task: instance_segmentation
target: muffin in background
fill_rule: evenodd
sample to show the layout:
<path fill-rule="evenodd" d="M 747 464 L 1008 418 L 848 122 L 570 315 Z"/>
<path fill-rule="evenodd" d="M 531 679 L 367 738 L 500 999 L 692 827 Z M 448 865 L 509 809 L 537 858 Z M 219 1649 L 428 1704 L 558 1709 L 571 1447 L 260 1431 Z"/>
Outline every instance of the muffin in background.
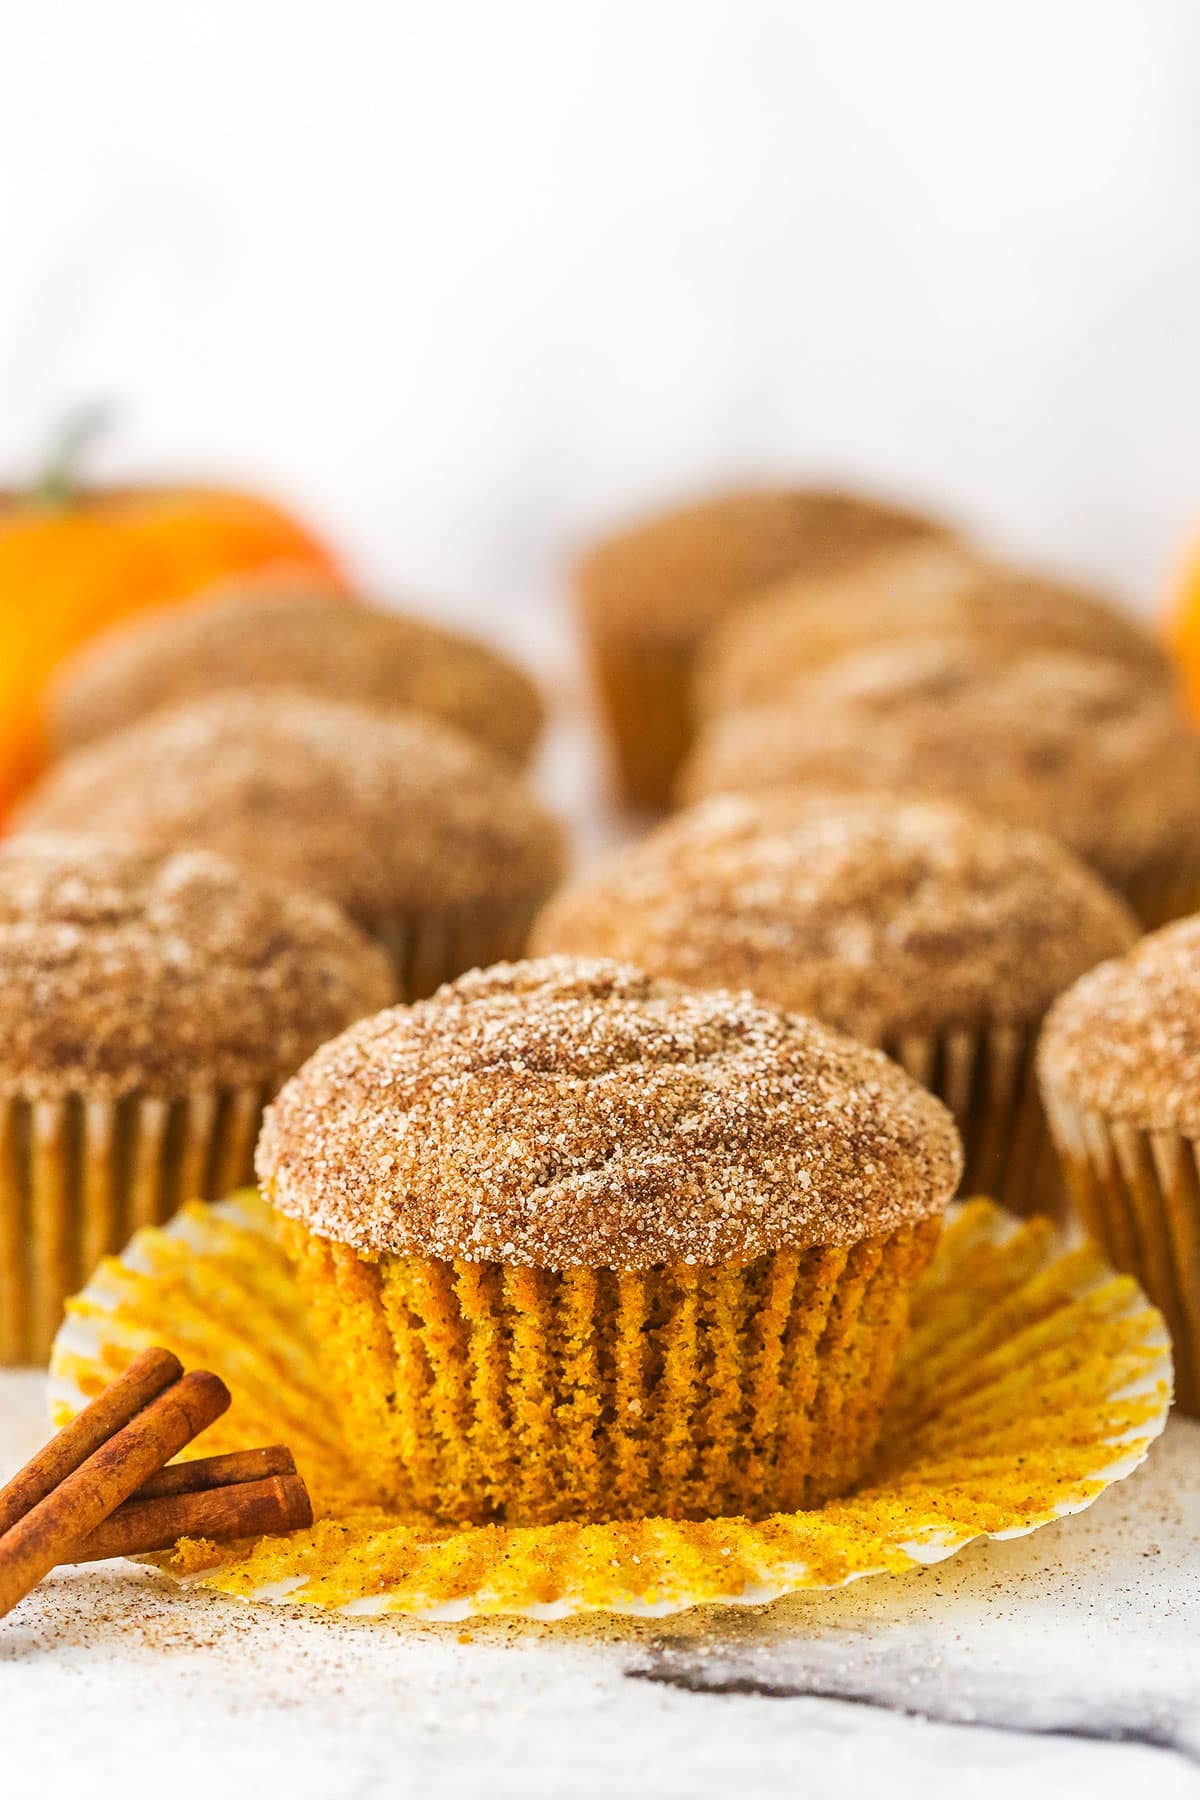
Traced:
<path fill-rule="evenodd" d="M 421 617 L 382 610 L 312 584 L 259 584 L 247 591 L 230 586 L 179 607 L 130 620 L 89 643 L 59 670 L 49 696 L 49 729 L 53 748 L 61 754 L 118 729 L 155 710 L 223 690 L 281 686 L 391 711 L 413 709 L 452 725 L 516 763 L 527 761 L 542 725 L 543 708 L 535 685 L 522 671 L 484 643 Z"/>
<path fill-rule="evenodd" d="M 425 994 L 463 969 L 522 951 L 531 919 L 562 873 L 562 832 L 509 765 L 467 737 L 423 713 L 386 714 L 288 689 L 232 690 L 155 713 L 76 752 L 52 769 L 16 814 L 16 829 L 87 830 L 130 837 L 159 848 L 199 847 L 215 851 L 241 866 L 331 898 L 388 949 L 403 998 Z"/>
<path fill-rule="evenodd" d="M 218 1198 L 252 1178 L 253 1150 L 264 1103 L 319 1044 L 393 997 L 388 959 L 347 918 L 322 899 L 255 881 L 212 855 L 189 852 L 164 856 L 85 838 L 32 836 L 0 845 L 0 1109 L 5 1153 L 0 1158 L 0 1363 L 46 1360 L 67 1297 L 85 1283 L 101 1256 L 119 1250 L 136 1227 L 165 1220 L 190 1197 Z"/>
<path fill-rule="evenodd" d="M 884 792 L 954 800 L 1057 837 L 1122 893 L 1147 928 L 1200 908 L 1200 739 L 1181 716 L 1170 693 L 1145 680 L 1142 670 L 1092 656 L 1035 649 L 998 659 L 982 644 L 924 637 L 841 658 L 797 685 L 787 702 L 716 716 L 705 726 L 680 778 L 684 803 L 722 793 L 785 787 L 804 792 Z"/>
<path fill-rule="evenodd" d="M 1132 1273 L 1166 1317 L 1173 1344 L 1178 1402 L 1184 1410 L 1200 1417 L 1200 922 L 1193 916 L 1154 933 L 1121 958 L 1104 963 L 1084 977 L 1056 1003 L 1047 1020 L 1037 1059 L 1046 1108 L 1079 1219 L 1119 1269 Z"/>
<path fill-rule="evenodd" d="M 266 1118 L 256 1163 L 309 1303 L 329 1385 L 357 1459 L 387 1503 L 439 1520 L 524 1524 L 662 1515 L 679 1518 L 794 1510 L 845 1490 L 862 1471 L 876 1439 L 913 1281 L 928 1260 L 962 1165 L 956 1131 L 945 1108 L 878 1052 L 744 995 L 683 989 L 612 962 L 555 958 L 474 972 L 422 1003 L 366 1021 L 320 1051 L 282 1093 Z"/>
<path fill-rule="evenodd" d="M 650 516 L 596 544 L 577 564 L 576 581 L 581 618 L 624 797 L 637 806 L 659 810 L 669 803 L 677 768 L 693 736 L 691 689 L 696 649 L 715 622 L 770 584 L 791 573 L 820 574 L 842 569 L 885 546 L 948 536 L 946 528 L 919 513 L 863 496 L 814 488 L 752 490 L 723 493 Z"/>
<path fill-rule="evenodd" d="M 918 543 L 890 549 L 829 575 L 792 577 L 776 585 L 716 626 L 702 644 L 697 663 L 696 704 L 700 716 L 782 701 L 814 671 L 846 654 L 919 637 L 944 637 L 978 643 L 997 657 L 1033 648 L 1074 651 L 1113 660 L 1144 671 L 1147 680 L 1166 689 L 1178 680 L 1166 651 L 1136 619 L 1108 597 L 1086 587 L 981 558 L 959 543 Z"/>
<path fill-rule="evenodd" d="M 949 804 L 874 797 L 806 798 L 779 793 L 716 798 L 672 819 L 551 899 L 532 931 L 531 954 L 591 954 L 637 963 L 651 975 L 691 985 L 750 991 L 766 1002 L 814 1017 L 886 1052 L 951 1108 L 964 1141 L 964 1191 L 991 1195 L 1018 1213 L 1059 1209 L 1062 1182 L 1045 1127 L 1033 1066 L 1037 1030 L 1050 1002 L 1088 968 L 1131 945 L 1139 934 L 1132 913 L 1092 872 L 1052 839 Z"/>

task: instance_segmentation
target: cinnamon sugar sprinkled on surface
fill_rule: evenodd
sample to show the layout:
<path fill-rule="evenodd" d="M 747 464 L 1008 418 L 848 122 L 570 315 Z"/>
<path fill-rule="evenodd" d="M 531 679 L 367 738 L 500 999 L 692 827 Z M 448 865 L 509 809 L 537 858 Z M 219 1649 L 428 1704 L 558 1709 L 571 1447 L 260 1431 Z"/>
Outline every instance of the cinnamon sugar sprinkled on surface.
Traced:
<path fill-rule="evenodd" d="M 229 691 L 153 715 L 72 755 L 51 772 L 18 811 L 20 828 L 83 830 L 133 837 L 159 847 L 209 848 L 248 868 L 324 893 L 369 927 L 401 911 L 431 908 L 440 913 L 487 900 L 535 903 L 556 880 L 562 861 L 561 831 L 507 765 L 472 740 L 425 715 L 399 712 L 389 716 L 285 689 Z"/>
<path fill-rule="evenodd" d="M 408 707 L 440 718 L 515 760 L 525 758 L 538 732 L 543 711 L 534 685 L 520 670 L 479 641 L 422 618 L 383 611 L 303 584 L 239 592 L 233 583 L 218 594 L 125 623 L 85 646 L 59 673 L 51 699 L 54 735 L 68 748 L 115 730 L 150 711 L 221 689 L 281 685 L 391 710 Z"/>
<path fill-rule="evenodd" d="M 735 601 L 797 570 L 815 573 L 841 568 L 884 545 L 944 536 L 944 528 L 918 513 L 861 496 L 817 489 L 739 491 L 709 497 L 647 517 L 599 542 L 579 563 L 578 586 L 592 627 L 690 644 Z"/>
<path fill-rule="evenodd" d="M 987 645 L 991 656 L 1032 646 L 1094 654 L 1143 668 L 1147 678 L 1167 684 L 1172 668 L 1164 650 L 1141 624 L 1109 598 L 1086 588 L 981 559 L 962 544 L 921 542 L 892 548 L 846 570 L 819 577 L 793 577 L 769 589 L 712 632 L 701 653 L 697 693 L 702 711 L 721 711 L 782 700 L 799 680 L 838 657 L 871 646 L 923 636 L 964 637 Z"/>
<path fill-rule="evenodd" d="M 273 1204 L 317 1233 L 363 1250 L 548 1267 L 641 1268 L 671 1262 L 710 1264 L 751 1258 L 776 1248 L 858 1240 L 938 1212 L 952 1195 L 962 1168 L 957 1134 L 947 1111 L 882 1054 L 742 995 L 677 988 L 615 962 L 549 958 L 475 972 L 443 988 L 433 999 L 364 1021 L 318 1052 L 269 1109 L 259 1147 L 258 1173 Z"/>
<path fill-rule="evenodd" d="M 106 1097 L 136 1088 L 151 1093 L 263 1083 L 296 1067 L 316 1046 L 354 1019 L 387 1003 L 395 990 L 387 960 L 336 908 L 309 895 L 254 882 L 210 854 L 189 852 L 160 857 L 137 849 L 85 839 L 29 836 L 0 845 L 0 1090 L 47 1097 L 78 1091 Z"/>
<path fill-rule="evenodd" d="M 1066 652 L 1030 651 L 998 664 L 985 647 L 921 638 L 840 659 L 797 686 L 787 703 L 725 714 L 705 729 L 680 780 L 684 798 L 776 786 L 847 792 L 886 790 L 963 801 L 1056 836 L 1117 882 L 1142 866 L 1200 850 L 1200 738 L 1185 724 L 1167 693 L 1156 690 L 1138 669 Z"/>
<path fill-rule="evenodd" d="M 1084 970 L 1133 943 L 1138 931 L 1131 913 L 1091 872 L 1051 839 L 942 803 L 898 803 L 873 797 L 808 799 L 779 792 L 715 798 L 665 824 L 551 900 L 534 930 L 532 950 L 614 956 L 681 983 L 749 990 L 775 1004 L 809 1014 L 876 1044 L 901 1033 L 1032 1021 Z"/>
<path fill-rule="evenodd" d="M 1045 1082 L 1080 1105 L 1147 1130 L 1174 1130 L 1200 1137 L 1200 916 L 1177 922 L 1145 938 L 1126 956 L 1106 962 L 1079 980 L 1051 1009 L 1039 1048 L 1039 1068 Z"/>

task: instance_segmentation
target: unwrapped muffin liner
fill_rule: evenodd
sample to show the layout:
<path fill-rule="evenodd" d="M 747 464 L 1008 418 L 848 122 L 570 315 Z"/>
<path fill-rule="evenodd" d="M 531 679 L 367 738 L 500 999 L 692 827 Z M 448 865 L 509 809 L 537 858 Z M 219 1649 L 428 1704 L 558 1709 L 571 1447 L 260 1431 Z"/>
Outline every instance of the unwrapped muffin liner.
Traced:
<path fill-rule="evenodd" d="M 390 957 L 396 977 L 398 1002 L 407 1004 L 433 994 L 442 984 L 471 969 L 521 957 L 543 895 L 502 906 L 480 906 L 443 914 L 413 915 L 398 913 L 372 924 L 371 932 Z"/>
<path fill-rule="evenodd" d="M 1038 1027 L 993 1025 L 978 1031 L 959 1029 L 940 1034 L 909 1034 L 881 1045 L 917 1081 L 942 1099 L 954 1116 L 964 1143 L 964 1168 L 960 1192 L 970 1195 L 987 1194 L 1019 1216 L 1040 1212 L 1062 1215 L 1064 1196 L 1062 1176 L 1046 1122 L 1034 1066 Z"/>
<path fill-rule="evenodd" d="M 1061 1154 L 1071 1198 L 1084 1229 L 1102 1246 L 1115 1265 L 1136 1278 L 1165 1315 L 1174 1347 L 1178 1398 L 1182 1409 L 1200 1417 L 1200 1142 L 1170 1130 L 1149 1132 L 1080 1107 L 1069 1097 L 1047 1083 L 1046 1100 L 1053 1133 Z"/>
<path fill-rule="evenodd" d="M 356 1465 L 386 1504 L 445 1523 L 600 1521 L 657 1514 L 702 1519 L 727 1513 L 763 1514 L 813 1505 L 851 1485 L 872 1452 L 906 1319 L 909 1288 L 934 1251 L 939 1219 L 847 1246 L 776 1252 L 740 1266 L 558 1271 L 409 1256 L 367 1258 L 282 1219 L 281 1238 L 293 1260 Z"/>
<path fill-rule="evenodd" d="M 205 1454 L 277 1440 L 290 1444 L 313 1493 L 318 1522 L 308 1531 L 231 1546 L 186 1540 L 155 1562 L 173 1578 L 255 1601 L 312 1605 L 358 1615 L 396 1613 L 449 1622 L 487 1613 L 553 1619 L 593 1611 L 660 1616 L 704 1603 L 748 1605 L 945 1559 L 979 1536 L 1015 1537 L 1082 1508 L 1140 1463 L 1163 1426 L 1170 1400 L 1171 1358 L 1163 1321 L 1129 1276 L 1116 1276 L 1088 1245 L 1065 1252 L 1047 1219 L 1020 1223 L 985 1200 L 958 1207 L 912 1297 L 911 1323 L 885 1409 L 882 1435 L 866 1479 L 851 1495 L 808 1511 L 780 1512 L 754 1523 L 733 1515 L 692 1522 L 655 1516 L 601 1524 L 433 1527 L 371 1503 L 320 1370 L 297 1285 L 263 1202 L 248 1194 L 212 1207 L 189 1204 L 167 1228 L 141 1230 L 119 1260 L 108 1259 L 69 1308 L 52 1360 L 51 1402 L 55 1421 L 64 1423 L 151 1342 L 171 1347 L 187 1365 L 217 1369 L 233 1390 L 234 1405 L 193 1450 Z"/>
<path fill-rule="evenodd" d="M 174 1100 L 134 1093 L 113 1100 L 72 1096 L 37 1100 L 10 1094 L 0 1100 L 0 1364 L 45 1363 L 63 1316 L 64 1302 L 90 1275 L 101 1257 L 120 1248 L 138 1228 L 168 1220 L 187 1198 L 220 1196 L 252 1178 L 253 1149 L 268 1089 L 257 1087 L 193 1092 Z"/>
<path fill-rule="evenodd" d="M 630 805 L 659 812 L 673 804 L 676 774 L 693 735 L 691 690 L 694 654 L 689 647 L 669 642 L 639 641 L 627 644 L 592 633 L 591 656 L 595 684 L 606 721 L 622 796 Z"/>

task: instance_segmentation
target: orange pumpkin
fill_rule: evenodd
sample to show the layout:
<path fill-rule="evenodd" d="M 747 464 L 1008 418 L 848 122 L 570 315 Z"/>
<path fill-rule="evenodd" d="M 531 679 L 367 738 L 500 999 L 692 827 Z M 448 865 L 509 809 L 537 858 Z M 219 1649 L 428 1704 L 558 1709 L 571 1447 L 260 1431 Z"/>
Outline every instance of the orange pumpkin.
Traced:
<path fill-rule="evenodd" d="M 1192 717 L 1200 722 L 1200 540 L 1196 540 L 1181 564 L 1177 580 L 1173 584 L 1172 599 L 1166 622 L 1168 641 L 1181 666 L 1185 700 Z"/>
<path fill-rule="evenodd" d="M 91 635 L 138 611 L 174 603 L 233 575 L 308 572 L 341 587 L 344 579 L 333 557 L 302 525 L 269 501 L 240 492 L 198 487 L 75 490 L 44 486 L 28 496 L 0 496 L 0 817 L 45 762 L 42 698 L 49 677 L 62 657 Z"/>

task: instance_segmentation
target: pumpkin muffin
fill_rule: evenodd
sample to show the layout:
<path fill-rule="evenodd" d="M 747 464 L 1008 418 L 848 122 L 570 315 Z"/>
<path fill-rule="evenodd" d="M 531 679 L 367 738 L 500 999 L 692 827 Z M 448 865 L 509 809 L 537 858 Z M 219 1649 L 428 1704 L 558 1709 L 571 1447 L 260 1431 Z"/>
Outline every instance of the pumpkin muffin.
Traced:
<path fill-rule="evenodd" d="M 320 1043 L 389 1000 L 394 991 L 387 959 L 338 909 L 312 896 L 257 882 L 212 855 L 190 852 L 162 856 L 97 840 L 31 836 L 0 847 L 0 1362 L 45 1361 L 68 1297 L 86 1281 L 101 1256 L 119 1250 L 135 1227 L 164 1220 L 190 1197 L 218 1198 L 252 1177 L 252 1153 L 264 1102 Z"/>
<path fill-rule="evenodd" d="M 1033 647 L 1097 655 L 1143 670 L 1147 680 L 1167 688 L 1175 679 L 1168 655 L 1139 622 L 1106 597 L 1080 586 L 985 560 L 954 543 L 917 543 L 884 552 L 837 574 L 791 578 L 768 590 L 709 633 L 698 658 L 696 702 L 700 716 L 784 700 L 810 673 L 850 652 L 915 637 L 959 638 L 984 645 L 994 657 Z"/>
<path fill-rule="evenodd" d="M 732 994 L 683 989 L 613 962 L 553 958 L 471 973 L 420 1005 L 388 1011 L 328 1044 L 285 1089 L 267 1116 L 257 1158 L 263 1190 L 278 1210 L 357 1458 L 389 1504 L 439 1519 L 516 1524 L 644 1516 L 762 1515 L 819 1503 L 857 1479 L 874 1445 L 914 1278 L 928 1261 L 962 1165 L 957 1134 L 947 1111 L 886 1058 L 816 1023 Z"/>
<path fill-rule="evenodd" d="M 562 833 L 507 764 L 450 727 L 417 712 L 382 714 L 288 690 L 230 691 L 156 713 L 75 753 L 54 768 L 18 811 L 17 828 L 84 830 L 128 836 L 157 847 L 207 847 L 250 869 L 314 891 L 337 902 L 391 952 L 401 995 L 416 998 L 465 968 L 522 950 L 531 919 L 561 873 Z"/>
<path fill-rule="evenodd" d="M 1169 693 L 1147 683 L 1141 671 L 1111 661 L 1060 651 L 1030 650 L 997 660 L 986 646 L 942 639 L 917 639 L 841 658 L 797 685 L 787 703 L 740 710 L 709 722 L 680 778 L 682 797 L 693 801 L 716 793 L 782 787 L 811 792 L 893 792 L 960 801 L 1059 838 L 1127 898 L 1146 927 L 1200 908 L 1200 739 L 1182 719 Z"/>
<path fill-rule="evenodd" d="M 257 584 L 247 593 L 232 586 L 188 604 L 127 622 L 92 641 L 60 670 L 50 693 L 50 735 L 59 753 L 116 730 L 150 712 L 218 690 L 282 686 L 391 711 L 411 709 L 440 718 L 518 764 L 528 759 L 543 721 L 537 689 L 521 671 L 483 643 L 422 618 L 379 610 L 331 591 L 307 586 Z"/>
<path fill-rule="evenodd" d="M 1051 839 L 949 804 L 864 797 L 811 799 L 779 794 L 719 797 L 679 816 L 552 899 L 533 930 L 531 952 L 604 955 L 636 963 L 652 975 L 694 985 L 749 991 L 778 1006 L 808 1014 L 884 1050 L 950 1106 L 964 1140 L 966 1192 L 988 1193 L 1019 1213 L 1056 1208 L 1061 1194 L 1057 1163 L 1047 1137 L 1032 1064 L 1038 1026 L 1050 1002 L 1085 970 L 1134 943 L 1138 931 L 1131 913 L 1089 870 Z"/>
<path fill-rule="evenodd" d="M 1147 937 L 1123 957 L 1102 964 L 1072 987 L 1050 1011 L 1039 1050 L 1039 1070 L 1048 1115 L 1081 1222 L 1119 1268 L 1134 1274 L 1167 1319 L 1173 1342 L 1178 1400 L 1185 1410 L 1200 1416 L 1200 918 L 1189 917 Z"/>
<path fill-rule="evenodd" d="M 783 576 L 795 573 L 817 575 L 843 569 L 885 546 L 948 535 L 943 527 L 917 513 L 857 495 L 816 488 L 731 491 L 649 517 L 597 544 L 577 565 L 577 589 L 585 634 L 625 796 L 636 805 L 658 809 L 668 804 L 677 767 L 693 735 L 691 690 L 695 651 L 716 621 Z"/>

